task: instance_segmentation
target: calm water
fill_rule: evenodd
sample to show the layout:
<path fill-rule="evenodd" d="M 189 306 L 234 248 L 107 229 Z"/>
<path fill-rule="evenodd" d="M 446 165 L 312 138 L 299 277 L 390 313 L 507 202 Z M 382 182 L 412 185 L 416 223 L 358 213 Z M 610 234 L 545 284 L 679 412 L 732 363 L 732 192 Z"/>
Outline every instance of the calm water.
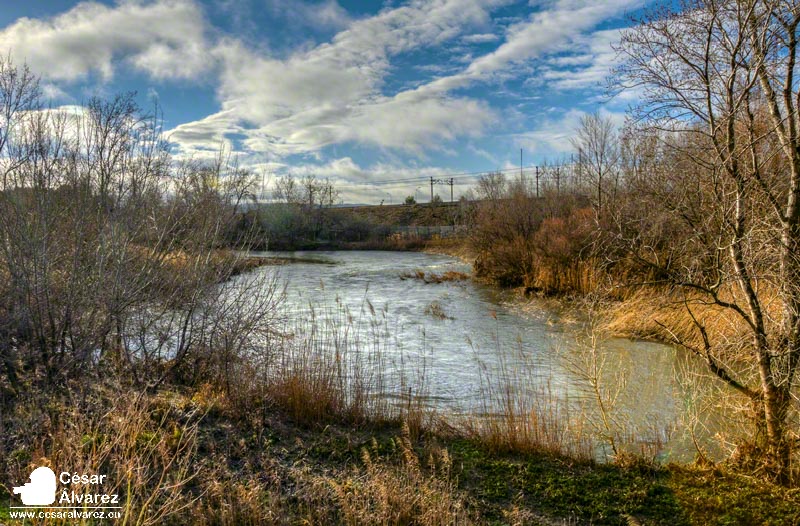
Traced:
<path fill-rule="evenodd" d="M 277 267 L 262 267 L 261 272 L 278 272 L 288 285 L 284 308 L 291 319 L 307 319 L 313 316 L 340 316 L 346 311 L 354 326 L 369 333 L 365 338 L 377 339 L 388 361 L 394 367 L 424 378 L 428 401 L 441 409 L 452 412 L 487 410 L 481 387 L 487 377 L 507 376 L 528 387 L 537 385 L 559 397 L 579 401 L 587 397 L 585 381 L 564 366 L 580 357 L 578 340 L 585 331 L 585 323 L 563 319 L 560 313 L 544 306 L 524 308 L 512 293 L 469 281 L 430 283 L 404 276 L 419 271 L 441 274 L 449 270 L 470 272 L 469 266 L 451 257 L 411 252 L 332 251 L 328 252 L 255 253 L 265 255 L 295 258 L 295 262 Z M 626 339 L 612 339 L 602 342 L 602 354 L 605 358 L 603 373 L 607 384 L 621 386 L 616 413 L 632 427 L 642 430 L 662 429 L 676 422 L 684 406 L 676 380 L 676 369 L 685 369 L 687 358 L 670 346 Z M 666 453 L 674 460 L 692 455 L 683 437 L 672 434 Z"/>

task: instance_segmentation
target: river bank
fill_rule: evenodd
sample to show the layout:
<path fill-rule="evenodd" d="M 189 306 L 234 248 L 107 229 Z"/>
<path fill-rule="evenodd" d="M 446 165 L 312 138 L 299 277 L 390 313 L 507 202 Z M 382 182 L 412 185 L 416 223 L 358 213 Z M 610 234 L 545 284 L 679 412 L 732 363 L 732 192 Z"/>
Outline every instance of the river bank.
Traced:
<path fill-rule="evenodd" d="M 105 463 L 110 483 L 125 493 L 122 510 L 127 517 L 144 512 L 144 519 L 160 511 L 162 524 L 408 524 L 431 525 L 466 524 L 522 524 L 545 525 L 578 524 L 616 525 L 621 524 L 683 525 L 763 524 L 796 525 L 800 500 L 797 493 L 707 467 L 658 466 L 637 460 L 600 465 L 543 451 L 520 452 L 497 450 L 478 439 L 432 423 L 426 428 L 414 428 L 400 420 L 376 418 L 354 421 L 334 412 L 315 423 L 295 416 L 288 407 L 275 400 L 250 398 L 246 381 L 236 397 L 210 385 L 196 390 L 168 390 L 142 397 L 119 395 L 121 386 L 96 386 L 80 408 L 69 407 L 67 401 L 52 396 L 46 413 L 54 418 L 53 427 L 67 414 L 71 425 L 38 430 L 41 434 L 52 433 L 42 450 L 55 464 L 67 460 Z M 161 474 L 171 480 L 168 503 L 161 498 L 147 499 L 147 486 L 125 491 L 128 466 L 147 466 L 148 470 L 135 475 L 151 482 Z M 10 521 L 9 493 L 0 485 L 0 521 Z M 110 409 L 121 418 L 95 420 L 89 416 L 93 408 Z M 22 413 L 20 423 L 28 422 L 35 414 Z M 132 443 L 130 451 L 108 445 Z M 89 440 L 96 448 L 80 447 Z"/>
<path fill-rule="evenodd" d="M 582 291 L 570 285 L 562 289 L 549 287 L 545 293 L 542 287 L 533 284 L 510 287 L 519 301 L 522 309 L 529 313 L 536 313 L 544 307 L 550 310 L 563 312 L 565 319 L 585 319 L 588 299 L 604 331 L 610 336 L 658 342 L 672 345 L 676 343 L 676 338 L 689 344 L 701 344 L 693 321 L 684 309 L 686 297 L 671 290 L 654 286 L 638 286 L 629 287 L 609 282 L 604 285 L 607 291 L 594 290 Z M 465 238 L 431 239 L 416 249 L 426 253 L 446 255 L 457 258 L 473 267 L 473 278 L 503 288 L 488 278 L 476 274 L 474 266 L 479 254 Z M 694 308 L 699 321 L 706 327 L 710 327 L 715 336 L 731 338 L 736 337 L 737 323 L 722 309 L 715 309 L 698 303 Z M 556 275 L 564 272 L 563 268 L 546 266 L 539 271 L 544 275 Z M 593 268 L 587 273 L 598 276 L 602 271 Z M 597 304 L 598 297 L 604 300 Z"/>
<path fill-rule="evenodd" d="M 318 312 L 308 325 L 276 326 L 267 355 L 231 361 L 224 377 L 206 376 L 194 384 L 173 376 L 157 390 L 138 391 L 123 383 L 99 381 L 78 394 L 55 391 L 20 401 L 5 418 L 3 454 L 13 481 L 25 479 L 32 465 L 98 465 L 124 496 L 124 513 L 165 524 L 544 524 L 796 524 L 800 501 L 796 492 L 727 472 L 724 466 L 664 464 L 648 456 L 623 454 L 611 463 L 597 463 L 588 450 L 570 444 L 568 424 L 552 406 L 516 406 L 487 421 L 485 413 L 453 419 L 452 411 L 437 411 L 428 400 L 442 395 L 407 382 L 396 398 L 375 398 L 368 389 L 381 380 L 358 363 L 390 364 L 383 325 L 372 320 L 395 319 L 405 306 L 359 299 L 361 310 L 349 309 L 344 289 L 361 298 L 367 290 L 387 298 L 418 298 L 421 306 L 437 299 L 447 317 L 442 319 L 407 308 L 408 316 L 422 317 L 427 341 L 438 351 L 433 355 L 422 354 L 428 386 L 437 382 L 435 358 L 448 358 L 434 329 L 438 327 L 444 336 L 465 333 L 455 325 L 460 319 L 475 329 L 479 319 L 494 325 L 505 323 L 516 306 L 496 300 L 497 290 L 460 281 L 403 279 L 404 269 L 424 268 L 441 275 L 453 260 L 410 253 L 348 253 L 260 258 L 280 272 L 312 270 L 319 279 L 300 273 L 293 280 L 303 292 L 294 305 L 310 298 Z M 452 306 L 483 293 L 490 301 L 479 310 L 495 310 L 488 316 L 469 318 Z M 458 372 L 469 372 L 468 361 L 456 353 L 446 376 L 453 387 L 467 384 Z M 0 486 L 0 522 L 9 521 L 11 494 Z M 258 264 L 233 279 L 234 283 L 268 270 Z M 324 317 L 326 295 L 345 309 Z M 524 323 L 558 331 L 557 323 L 535 319 Z M 478 391 L 489 397 L 509 394 L 504 383 L 495 391 Z M 359 339 L 355 327 L 366 327 L 375 338 Z M 406 363 L 416 353 L 403 336 Z M 337 263 L 337 257 L 354 259 L 360 266 Z M 381 290 L 381 274 L 388 277 L 389 290 Z M 293 321 L 303 318 L 295 311 L 287 312 Z M 454 399 L 466 399 L 465 393 L 455 390 Z M 35 452 L 24 444 L 42 444 Z M 159 480 L 172 481 L 162 490 Z"/>

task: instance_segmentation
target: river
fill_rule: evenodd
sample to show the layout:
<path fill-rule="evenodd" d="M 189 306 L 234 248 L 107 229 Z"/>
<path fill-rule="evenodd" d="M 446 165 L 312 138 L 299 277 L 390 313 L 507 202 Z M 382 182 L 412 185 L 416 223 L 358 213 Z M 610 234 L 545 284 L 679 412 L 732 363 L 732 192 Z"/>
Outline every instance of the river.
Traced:
<path fill-rule="evenodd" d="M 442 412 L 458 414 L 492 411 L 486 400 L 486 379 L 504 378 L 528 390 L 539 390 L 561 400 L 570 399 L 584 407 L 593 405 L 586 377 L 575 370 L 577 364 L 584 364 L 586 323 L 565 316 L 551 305 L 523 302 L 511 292 L 467 280 L 429 283 L 411 276 L 418 272 L 440 275 L 448 271 L 470 273 L 469 265 L 448 256 L 411 252 L 360 251 L 318 251 L 310 252 L 265 252 L 252 255 L 287 258 L 288 264 L 275 267 L 262 267 L 259 272 L 277 272 L 288 286 L 283 311 L 295 322 L 322 317 L 343 317 L 373 343 L 377 339 L 391 369 L 402 372 L 406 384 L 410 377 L 424 383 L 426 401 Z M 616 419 L 645 440 L 661 440 L 665 443 L 661 456 L 670 460 L 690 460 L 693 453 L 685 434 L 668 431 L 678 427 L 687 402 L 677 379 L 691 361 L 672 346 L 612 337 L 599 343 L 604 394 L 610 397 L 619 392 L 613 411 Z"/>

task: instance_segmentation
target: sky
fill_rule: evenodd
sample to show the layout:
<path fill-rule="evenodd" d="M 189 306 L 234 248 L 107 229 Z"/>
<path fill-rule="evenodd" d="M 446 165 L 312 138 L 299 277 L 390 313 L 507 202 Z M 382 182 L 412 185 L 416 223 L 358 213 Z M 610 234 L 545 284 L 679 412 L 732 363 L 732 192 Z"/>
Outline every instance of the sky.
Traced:
<path fill-rule="evenodd" d="M 427 201 L 425 177 L 518 168 L 521 149 L 525 166 L 567 158 L 572 151 L 570 140 L 583 114 L 597 110 L 620 124 L 634 97 L 628 93 L 610 97 L 608 77 L 616 56 L 612 46 L 646 0 L 352 0 L 130 0 L 102 2 L 39 1 L 7 3 L 0 12 L 0 51 L 40 76 L 44 96 L 53 107 L 80 107 L 92 96 L 106 97 L 133 90 L 144 108 L 160 105 L 170 146 L 177 158 L 211 159 L 222 149 L 268 182 L 287 174 L 327 178 L 340 190 L 342 202 L 401 202 L 407 194 Z M 467 188 L 456 187 L 456 197 Z"/>

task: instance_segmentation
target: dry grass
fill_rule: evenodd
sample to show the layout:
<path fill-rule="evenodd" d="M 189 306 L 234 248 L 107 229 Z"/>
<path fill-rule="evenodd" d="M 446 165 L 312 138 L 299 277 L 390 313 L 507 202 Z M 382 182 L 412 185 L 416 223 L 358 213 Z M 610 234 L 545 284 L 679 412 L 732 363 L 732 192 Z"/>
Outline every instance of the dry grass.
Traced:
<path fill-rule="evenodd" d="M 711 341 L 722 342 L 722 346 L 740 341 L 744 336 L 745 324 L 729 310 L 718 306 L 705 303 L 697 296 L 686 296 L 676 291 L 665 290 L 654 287 L 641 287 L 628 296 L 624 301 L 611 305 L 608 314 L 609 321 L 606 328 L 613 333 L 626 336 L 667 341 L 672 341 L 674 336 L 692 345 L 702 348 L 702 340 L 688 309 L 692 312 L 699 322 L 705 326 Z"/>
<path fill-rule="evenodd" d="M 394 343 L 385 335 L 390 334 L 386 313 L 377 311 L 366 300 L 359 313 L 353 313 L 341 305 L 331 310 L 311 313 L 311 318 L 284 331 L 274 342 L 273 361 L 265 365 L 261 381 L 263 395 L 274 406 L 300 425 L 316 426 L 332 423 L 397 422 L 404 419 L 415 431 L 433 418 L 423 401 L 427 390 L 423 373 L 419 369 L 406 370 L 402 357 L 394 356 L 399 360 L 389 363 Z"/>
<path fill-rule="evenodd" d="M 184 404 L 185 399 L 172 396 L 143 396 L 102 390 L 89 393 L 91 398 L 83 401 L 52 398 L 44 411 L 32 406 L 18 407 L 16 413 L 18 429 L 28 429 L 31 435 L 23 438 L 23 442 L 34 445 L 11 454 L 8 470 L 11 480 L 25 482 L 33 467 L 50 466 L 57 474 L 63 471 L 82 474 L 104 474 L 108 477 L 102 486 L 76 485 L 66 488 L 77 493 L 103 493 L 119 495 L 122 517 L 117 523 L 142 525 L 163 524 L 193 505 L 196 498 L 188 490 L 195 475 L 191 463 L 196 450 L 198 427 L 201 416 L 196 409 Z M 48 520 L 46 524 L 75 524 L 72 520 Z"/>
<path fill-rule="evenodd" d="M 315 517 L 317 523 L 357 525 L 410 525 L 414 524 L 430 526 L 467 525 L 475 523 L 473 515 L 469 513 L 451 473 L 452 461 L 447 449 L 432 447 L 424 460 L 415 450 L 406 427 L 401 435 L 391 439 L 392 456 L 388 459 L 381 459 L 378 443 L 373 441 L 370 447 L 363 448 L 361 454 L 361 466 L 355 466 L 334 475 L 317 478 L 312 488 L 315 495 L 313 500 L 322 499 L 335 504 L 334 508 L 322 506 L 317 507 L 319 515 Z"/>
<path fill-rule="evenodd" d="M 304 432 L 271 419 L 254 426 L 239 420 L 229 398 L 206 387 L 190 396 L 172 392 L 157 395 L 133 394 L 118 395 L 119 390 L 100 389 L 93 391 L 81 408 L 70 409 L 70 403 L 51 400 L 49 409 L 63 416 L 63 422 L 47 418 L 33 406 L 16 409 L 20 429 L 35 429 L 38 435 L 24 438 L 37 446 L 11 454 L 7 477 L 13 481 L 24 482 L 33 467 L 51 466 L 58 475 L 61 471 L 108 475 L 103 487 L 75 487 L 70 489 L 119 494 L 122 516 L 118 524 L 144 525 L 163 524 L 241 525 L 258 524 L 415 524 L 426 525 L 471 524 L 471 519 L 451 472 L 448 450 L 431 445 L 420 454 L 414 449 L 416 431 L 404 423 L 400 435 L 379 446 L 373 435 L 370 444 L 361 449 L 360 462 L 313 461 L 315 448 L 321 448 L 319 431 Z M 270 441 L 261 435 L 265 427 L 281 439 L 282 447 L 270 448 Z M 82 521 L 49 519 L 46 524 L 92 524 L 91 520 Z M 339 455 L 351 448 L 333 443 L 334 452 Z"/>
<path fill-rule="evenodd" d="M 537 376 L 538 367 L 522 349 L 501 349 L 498 343 L 499 368 L 489 369 L 485 364 L 481 364 L 481 413 L 468 415 L 459 421 L 459 427 L 464 434 L 487 446 L 491 451 L 522 453 L 543 452 L 585 460 L 593 459 L 596 446 L 586 425 L 575 411 L 576 407 L 565 397 L 556 395 L 550 385 Z"/>
<path fill-rule="evenodd" d="M 368 412 L 367 403 L 367 394 L 356 387 L 351 388 L 341 370 L 343 358 L 324 354 L 319 354 L 306 347 L 295 348 L 291 346 L 280 356 L 280 364 L 270 376 L 266 389 L 267 398 L 295 422 L 307 425 L 319 425 L 335 420 L 350 422 L 364 421 Z"/>
<path fill-rule="evenodd" d="M 303 425 L 314 426 L 331 422 L 363 422 L 368 419 L 381 420 L 391 413 L 386 401 L 378 395 L 384 391 L 383 378 L 382 355 L 363 352 L 355 343 L 349 340 L 350 334 L 342 332 L 337 334 L 336 344 L 331 348 L 323 344 L 326 340 L 315 331 L 302 337 L 290 338 L 281 343 L 281 350 L 274 365 L 265 377 L 265 394 L 269 401 L 281 410 L 295 422 Z M 331 331 L 338 331 L 336 327 L 327 327 Z"/>
<path fill-rule="evenodd" d="M 423 281 L 427 284 L 437 284 L 445 282 L 453 282 L 464 281 L 470 279 L 469 275 L 462 272 L 450 270 L 440 274 L 434 273 L 433 272 L 427 273 L 421 270 L 417 270 L 413 272 L 405 272 L 400 274 L 400 279 L 417 279 Z"/>
<path fill-rule="evenodd" d="M 637 463 L 625 455 L 621 471 L 590 467 L 597 448 L 591 429 L 580 426 L 570 405 L 518 369 L 485 378 L 486 414 L 471 416 L 450 439 L 434 431 L 418 396 L 403 397 L 401 405 L 375 405 L 330 374 L 323 347 L 300 343 L 297 337 L 293 358 L 284 362 L 294 373 L 281 376 L 293 380 L 292 402 L 273 400 L 288 384 L 263 384 L 260 368 L 244 369 L 233 393 L 209 383 L 190 393 L 171 391 L 155 395 L 128 393 L 120 387 L 95 389 L 66 402 L 51 401 L 45 411 L 39 409 L 42 396 L 16 409 L 15 429 L 6 438 L 36 445 L 26 458 L 21 451 L 11 455 L 13 480 L 23 481 L 32 466 L 46 465 L 78 471 L 107 473 L 112 484 L 108 489 L 121 492 L 126 524 L 278 525 L 299 524 L 438 525 L 477 524 L 501 517 L 510 524 L 561 524 L 562 510 L 578 504 L 542 489 L 541 477 L 559 491 L 593 492 L 585 500 L 607 511 L 611 493 L 624 495 L 613 510 L 628 509 L 625 499 L 652 498 L 640 486 Z M 407 419 L 399 432 L 394 424 L 385 426 L 386 417 Z M 272 414 L 260 396 L 266 396 L 281 411 Z M 37 429 L 36 437 L 18 437 L 19 431 Z M 582 511 L 582 517 L 596 517 L 593 511 Z M 539 499 L 549 502 L 543 514 Z M 569 485 L 585 475 L 590 480 Z M 516 489 L 508 496 L 504 493 L 512 484 Z M 655 484 L 652 474 L 643 483 Z M 240 398 L 254 397 L 247 405 Z"/>
<path fill-rule="evenodd" d="M 533 271 L 525 277 L 524 285 L 528 291 L 541 293 L 545 295 L 564 294 L 587 294 L 596 291 L 600 278 L 601 272 L 593 262 L 577 259 L 568 263 L 552 261 L 545 258 L 536 257 L 533 266 Z"/>
<path fill-rule="evenodd" d="M 506 385 L 488 388 L 488 394 L 500 408 L 477 418 L 471 416 L 460 425 L 465 433 L 488 447 L 491 451 L 498 452 L 528 453 L 543 452 L 566 456 L 581 460 L 590 460 L 594 458 L 595 443 L 582 423 L 574 418 L 568 403 L 556 397 L 546 388 L 521 393 L 518 388 Z"/>

